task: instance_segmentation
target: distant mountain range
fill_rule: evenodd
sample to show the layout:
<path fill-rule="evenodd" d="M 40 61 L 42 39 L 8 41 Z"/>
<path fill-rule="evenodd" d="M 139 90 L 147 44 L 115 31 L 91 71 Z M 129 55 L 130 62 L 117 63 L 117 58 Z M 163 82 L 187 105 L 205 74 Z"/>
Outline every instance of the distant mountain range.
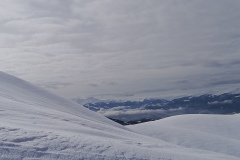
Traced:
<path fill-rule="evenodd" d="M 145 99 L 141 101 L 115 101 L 113 100 L 109 101 L 99 100 L 95 98 L 82 99 L 78 98 L 72 99 L 76 102 L 93 111 L 98 112 L 111 119 L 123 125 L 134 124 L 150 121 L 156 120 L 176 115 L 187 114 L 231 114 L 240 113 L 240 93 L 235 92 L 225 93 L 220 95 L 216 95 L 206 94 L 199 96 L 188 96 L 171 100 L 162 99 L 158 98 L 150 99 Z"/>

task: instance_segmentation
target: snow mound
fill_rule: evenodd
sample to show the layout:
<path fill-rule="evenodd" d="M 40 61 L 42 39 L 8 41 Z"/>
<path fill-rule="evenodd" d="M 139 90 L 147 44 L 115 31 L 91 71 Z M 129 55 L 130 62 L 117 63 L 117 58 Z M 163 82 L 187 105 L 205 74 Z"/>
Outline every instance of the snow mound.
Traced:
<path fill-rule="evenodd" d="M 239 150 L 240 146 L 240 128 L 239 130 L 240 122 L 240 114 L 233 115 L 184 115 L 171 117 L 164 119 L 156 121 L 139 124 L 127 127 L 139 133 L 143 134 L 178 145 L 190 148 L 194 148 L 222 153 L 238 157 L 240 160 L 240 154 Z"/>
<path fill-rule="evenodd" d="M 134 159 L 189 160 L 217 160 L 222 159 L 235 160 L 239 159 L 238 157 L 196 149 L 182 147 L 154 138 L 149 137 L 132 132 L 128 129 L 118 124 L 71 101 L 60 97 L 48 92 L 22 80 L 2 72 L 0 72 L 0 160 L 39 159 L 65 159 L 71 160 L 80 159 Z"/>

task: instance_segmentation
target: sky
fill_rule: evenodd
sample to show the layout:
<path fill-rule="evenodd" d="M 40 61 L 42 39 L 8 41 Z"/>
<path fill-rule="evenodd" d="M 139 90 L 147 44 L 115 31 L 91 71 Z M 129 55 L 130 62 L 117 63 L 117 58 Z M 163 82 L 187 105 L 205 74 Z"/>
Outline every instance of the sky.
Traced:
<path fill-rule="evenodd" d="M 68 98 L 83 97 L 118 98 L 125 99 L 151 97 L 159 97 L 163 98 L 210 93 L 223 93 L 240 88 L 240 0 L 234 0 L 117 0 L 1 0 L 0 11 L 0 69 L 4 72 L 11 74 Z"/>

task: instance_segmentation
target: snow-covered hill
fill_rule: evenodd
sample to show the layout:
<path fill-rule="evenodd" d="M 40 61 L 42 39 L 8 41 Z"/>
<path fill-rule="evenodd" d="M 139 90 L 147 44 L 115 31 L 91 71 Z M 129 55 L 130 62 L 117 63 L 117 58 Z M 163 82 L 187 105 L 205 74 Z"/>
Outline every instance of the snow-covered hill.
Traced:
<path fill-rule="evenodd" d="M 134 159 L 189 160 L 227 160 L 236 160 L 240 157 L 197 149 L 181 147 L 158 139 L 135 133 L 124 127 L 116 123 L 73 102 L 55 95 L 17 78 L 4 73 L 0 71 L 0 160 L 37 159 L 66 159 L 70 160 L 81 159 Z"/>
<path fill-rule="evenodd" d="M 239 150 L 240 146 L 240 114 L 233 115 L 186 115 L 176 116 L 156 121 L 139 124 L 127 127 L 139 133 L 143 134 L 178 145 L 183 146 L 189 148 L 193 148 L 212 151 L 221 153 L 235 156 L 240 159 L 240 154 Z"/>

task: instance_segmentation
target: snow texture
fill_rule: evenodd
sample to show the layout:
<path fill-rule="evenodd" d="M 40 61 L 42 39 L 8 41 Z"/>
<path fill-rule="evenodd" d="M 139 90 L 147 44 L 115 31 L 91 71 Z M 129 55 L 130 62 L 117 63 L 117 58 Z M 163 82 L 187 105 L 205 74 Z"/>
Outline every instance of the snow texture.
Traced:
<path fill-rule="evenodd" d="M 240 154 L 239 150 L 240 146 L 240 129 L 239 131 L 240 123 L 240 114 L 233 115 L 184 115 L 171 117 L 164 119 L 156 121 L 130 126 L 129 128 L 139 133 L 147 135 L 151 137 L 157 138 L 164 141 L 189 148 L 193 148 L 205 150 L 212 151 L 225 154 L 234 156 L 240 158 Z"/>
<path fill-rule="evenodd" d="M 22 80 L 2 72 L 0 72 L 0 160 L 18 160 L 22 159 L 26 160 L 49 159 L 69 160 L 90 159 L 102 159 L 106 160 L 119 159 L 133 159 L 183 160 L 235 160 L 239 159 L 237 154 L 220 153 L 203 150 L 202 149 L 188 148 L 169 143 L 156 138 L 150 137 L 133 132 L 129 129 L 109 120 L 97 113 L 91 111 L 69 100 L 62 98 Z M 229 134 L 225 131 L 230 140 L 235 140 L 240 135 L 235 135 L 239 132 Z M 214 138 L 214 127 L 212 134 Z M 171 138 L 171 132 L 168 137 Z M 178 132 L 177 128 L 174 132 Z"/>

